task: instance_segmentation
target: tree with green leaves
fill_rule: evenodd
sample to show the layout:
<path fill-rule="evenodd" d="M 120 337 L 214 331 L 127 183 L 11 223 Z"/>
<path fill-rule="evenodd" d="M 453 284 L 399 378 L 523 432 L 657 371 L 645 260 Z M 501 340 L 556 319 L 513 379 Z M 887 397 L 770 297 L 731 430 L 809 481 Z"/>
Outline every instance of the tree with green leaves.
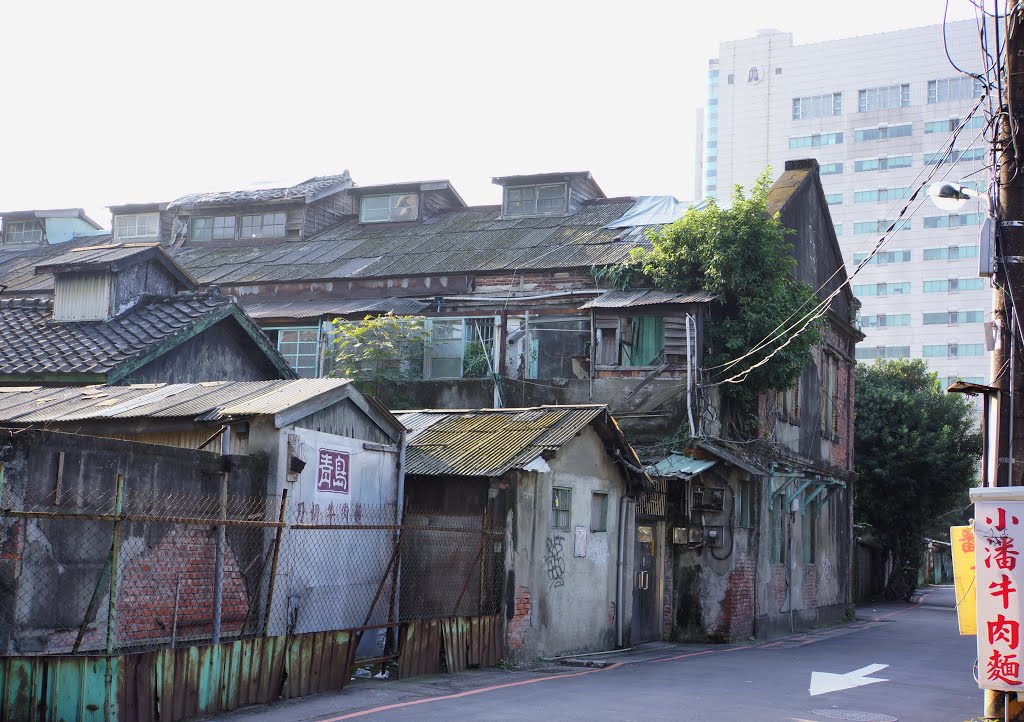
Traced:
<path fill-rule="evenodd" d="M 856 483 L 855 516 L 859 524 L 870 526 L 872 534 L 893 556 L 893 571 L 884 592 L 886 598 L 908 598 L 915 588 L 927 530 L 962 505 L 968 489 L 976 483 L 977 467 L 982 450 L 982 439 L 971 403 L 961 395 L 944 393 L 936 374 L 928 371 L 925 361 L 917 360 L 879 360 L 870 366 L 861 364 L 857 366 L 855 398 L 855 468 L 859 476 Z"/>
<path fill-rule="evenodd" d="M 791 332 L 726 369 L 726 365 L 740 358 L 793 319 L 814 308 L 817 302 L 812 286 L 795 278 L 796 261 L 788 231 L 776 216 L 769 215 L 766 204 L 771 185 L 770 168 L 760 175 L 748 197 L 740 186 L 736 186 L 729 208 L 722 208 L 711 199 L 703 209 L 691 208 L 682 218 L 648 234 L 651 249 L 635 249 L 627 261 L 598 274 L 623 289 L 637 283 L 680 292 L 705 291 L 716 295 L 705 323 L 705 368 L 712 370 L 712 382 L 724 380 L 761 362 L 774 352 L 769 361 L 750 371 L 740 383 L 722 385 L 723 402 L 732 402 L 733 409 L 723 409 L 723 417 L 734 423 L 734 433 L 751 432 L 756 419 L 756 400 L 763 391 L 790 389 L 813 359 L 813 348 L 822 342 L 821 323 L 812 323 L 798 332 Z"/>
<path fill-rule="evenodd" d="M 359 322 L 335 318 L 329 355 L 333 363 L 329 376 L 352 379 L 358 388 L 365 393 L 378 396 L 385 386 L 392 391 L 402 383 L 421 378 L 423 354 L 429 336 L 422 316 L 397 316 L 390 312 L 384 315 L 367 316 Z"/>

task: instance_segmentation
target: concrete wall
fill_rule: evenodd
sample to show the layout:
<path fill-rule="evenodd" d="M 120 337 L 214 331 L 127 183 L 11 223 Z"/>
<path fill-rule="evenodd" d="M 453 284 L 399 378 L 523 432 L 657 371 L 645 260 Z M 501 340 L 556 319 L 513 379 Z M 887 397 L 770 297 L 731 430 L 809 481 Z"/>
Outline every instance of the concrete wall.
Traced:
<path fill-rule="evenodd" d="M 210 452 L 44 431 L 23 431 L 0 442 L 0 457 L 4 462 L 3 507 L 47 511 L 112 513 L 117 473 L 125 474 L 124 510 L 157 514 L 198 512 L 197 497 L 215 500 L 203 508 L 216 508 L 222 458 Z M 106 632 L 108 585 L 102 587 L 100 603 L 88 620 L 86 612 L 111 548 L 112 522 L 6 517 L 0 524 L 0 651 L 9 653 L 68 652 L 83 621 L 88 622 L 83 649 L 102 647 Z M 189 588 L 179 607 L 180 635 L 209 634 L 213 569 L 211 528 L 146 522 L 124 523 L 118 563 L 122 584 L 117 608 L 119 645 L 140 644 L 169 639 L 174 592 L 178 577 L 188 569 Z M 250 530 L 235 528 L 227 532 L 229 554 L 226 562 L 225 633 L 238 630 L 245 619 L 249 602 L 259 591 L 260 540 Z M 266 467 L 263 458 L 235 457 L 229 483 L 232 495 L 261 498 L 266 494 Z M 61 495 L 54 495 L 62 453 Z M 168 508 L 167 499 L 178 500 Z"/>
<path fill-rule="evenodd" d="M 728 486 L 733 492 L 726 494 L 726 506 L 722 512 L 693 512 L 693 523 L 725 526 L 725 546 L 718 548 L 703 546 L 692 548 L 672 544 L 671 531 L 666 541 L 672 551 L 670 590 L 673 625 L 666 635 L 680 641 L 730 640 L 772 636 L 790 631 L 790 608 L 794 630 L 838 620 L 852 603 L 850 545 L 850 493 L 844 489 L 833 494 L 813 519 L 815 544 L 814 562 L 803 563 L 801 529 L 805 516 L 801 511 L 783 514 L 786 534 L 782 541 L 785 552 L 782 564 L 772 562 L 773 517 L 769 508 L 769 479 L 755 476 L 756 514 L 752 528 L 738 527 L 736 503 L 742 480 L 752 478 L 743 471 L 721 465 L 697 478 L 709 486 Z M 670 482 L 669 508 L 680 509 L 685 485 L 677 480 Z M 677 516 L 669 521 L 675 526 L 686 526 L 686 521 Z"/>
<path fill-rule="evenodd" d="M 105 233 L 95 228 L 90 224 L 76 217 L 52 217 L 45 219 L 46 239 L 49 244 L 58 244 L 71 240 L 76 237 L 97 235 Z"/>
<path fill-rule="evenodd" d="M 628 636 L 632 611 L 632 519 L 627 525 L 626 597 L 620 610 L 616 608 L 616 577 L 619 504 L 626 486 L 620 470 L 611 462 L 598 435 L 589 427 L 547 462 L 549 471 L 519 472 L 514 488 L 514 509 L 509 516 L 511 540 L 507 556 L 506 606 L 508 651 L 513 658 L 524 659 L 613 648 L 615 641 L 615 617 L 620 612 Z M 571 518 L 569 531 L 551 529 L 552 487 L 572 488 Z M 608 492 L 608 531 L 591 533 L 591 492 Z M 585 557 L 574 555 L 574 530 L 581 525 L 586 533 Z"/>

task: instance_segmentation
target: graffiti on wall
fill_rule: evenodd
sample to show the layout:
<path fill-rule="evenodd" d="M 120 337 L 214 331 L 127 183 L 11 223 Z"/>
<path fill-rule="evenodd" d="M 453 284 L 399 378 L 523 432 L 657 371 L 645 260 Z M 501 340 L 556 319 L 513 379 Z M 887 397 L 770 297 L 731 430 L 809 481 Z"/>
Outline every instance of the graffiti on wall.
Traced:
<path fill-rule="evenodd" d="M 565 560 L 564 559 L 564 538 L 560 536 L 547 537 L 544 561 L 549 583 L 549 588 L 560 587 L 564 585 Z"/>

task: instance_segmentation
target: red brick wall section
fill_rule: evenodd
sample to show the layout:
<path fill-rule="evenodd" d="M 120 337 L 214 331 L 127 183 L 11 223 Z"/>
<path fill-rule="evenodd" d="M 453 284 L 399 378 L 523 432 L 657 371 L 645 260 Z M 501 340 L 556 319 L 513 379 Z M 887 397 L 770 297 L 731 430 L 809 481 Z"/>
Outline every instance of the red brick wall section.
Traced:
<path fill-rule="evenodd" d="M 803 565 L 803 571 L 801 589 L 801 596 L 803 603 L 805 609 L 813 609 L 817 607 L 817 570 L 814 564 Z"/>
<path fill-rule="evenodd" d="M 725 595 L 721 605 L 716 631 L 717 635 L 731 639 L 751 636 L 753 632 L 753 624 L 755 611 L 754 582 L 755 575 L 754 562 L 748 559 L 741 559 L 730 574 Z"/>
<path fill-rule="evenodd" d="M 518 586 L 515 598 L 515 613 L 508 625 L 507 631 L 509 648 L 514 650 L 522 649 L 525 644 L 527 632 L 532 625 L 532 599 L 530 589 L 524 586 Z"/>
<path fill-rule="evenodd" d="M 129 561 L 123 569 L 117 607 L 117 638 L 119 642 L 153 642 L 170 639 L 174 620 L 175 597 L 180 576 L 181 581 L 177 618 L 178 637 L 184 639 L 209 637 L 212 632 L 212 622 L 216 549 L 216 530 L 195 526 L 173 527 L 156 546 L 149 548 Z M 248 613 L 249 599 L 244 579 L 229 542 L 225 556 L 222 610 L 222 633 L 226 635 L 239 633 Z"/>

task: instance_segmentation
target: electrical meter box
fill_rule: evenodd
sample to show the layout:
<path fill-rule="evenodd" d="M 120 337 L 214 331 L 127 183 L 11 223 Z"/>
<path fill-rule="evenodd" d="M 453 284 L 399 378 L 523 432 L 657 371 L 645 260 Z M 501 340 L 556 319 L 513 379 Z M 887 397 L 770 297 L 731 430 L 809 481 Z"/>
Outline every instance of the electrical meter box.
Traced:
<path fill-rule="evenodd" d="M 703 528 L 704 544 L 709 547 L 722 547 L 724 544 L 724 528 L 721 526 L 708 526 Z"/>
<path fill-rule="evenodd" d="M 724 503 L 725 491 L 724 487 L 711 487 L 700 484 L 695 484 L 692 489 L 692 509 L 704 511 L 722 511 L 724 508 Z"/>

